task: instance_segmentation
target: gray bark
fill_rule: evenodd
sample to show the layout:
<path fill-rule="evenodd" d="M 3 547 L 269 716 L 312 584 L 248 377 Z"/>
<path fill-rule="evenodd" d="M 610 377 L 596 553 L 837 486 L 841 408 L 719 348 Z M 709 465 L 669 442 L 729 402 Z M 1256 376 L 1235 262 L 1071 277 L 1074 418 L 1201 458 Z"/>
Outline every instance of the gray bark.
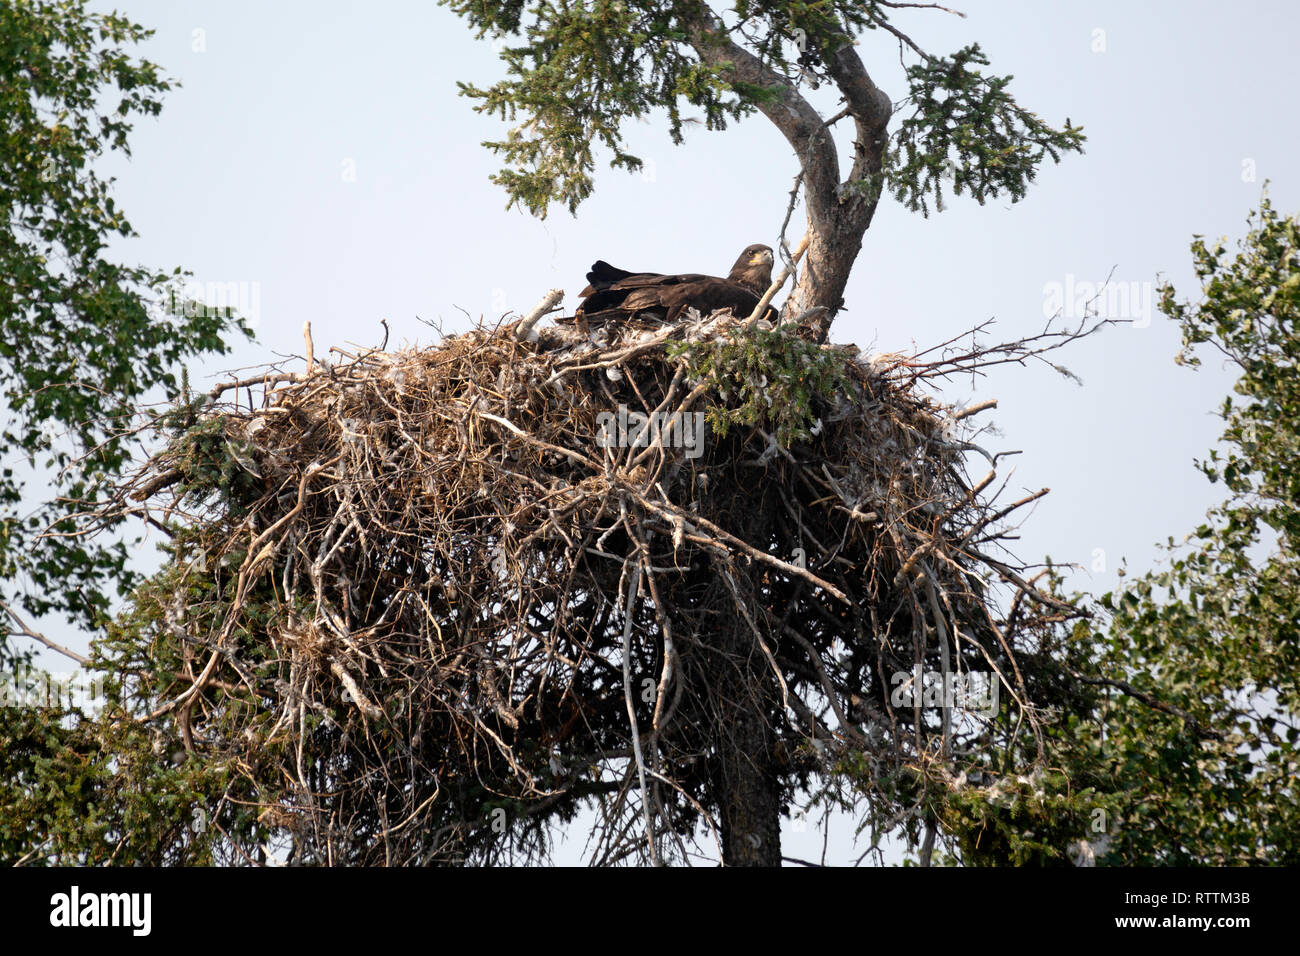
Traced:
<path fill-rule="evenodd" d="M 855 125 L 854 157 L 847 178 L 841 179 L 839 155 L 826 122 L 799 92 L 795 85 L 728 37 L 707 9 L 687 25 L 691 44 L 704 63 L 724 68 L 724 77 L 780 92 L 779 101 L 761 103 L 758 108 L 777 127 L 800 159 L 803 169 L 803 186 L 810 245 L 794 289 L 788 295 L 785 311 L 786 318 L 796 318 L 814 309 L 820 310 L 812 321 L 816 339 L 824 341 L 835 316 L 843 306 L 843 292 L 879 200 L 879 181 L 887 140 L 886 128 L 892 112 L 891 100 L 871 79 L 849 36 L 835 52 L 824 55 L 822 66 L 843 95 L 847 113 Z"/>

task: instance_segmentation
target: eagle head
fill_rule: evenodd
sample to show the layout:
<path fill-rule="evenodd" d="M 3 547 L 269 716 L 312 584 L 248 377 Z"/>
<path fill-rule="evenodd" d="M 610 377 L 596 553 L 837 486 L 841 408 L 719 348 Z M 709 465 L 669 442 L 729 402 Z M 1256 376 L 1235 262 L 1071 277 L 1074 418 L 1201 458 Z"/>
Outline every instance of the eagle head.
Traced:
<path fill-rule="evenodd" d="M 765 293 L 772 280 L 772 267 L 775 261 L 772 248 L 762 244 L 752 244 L 744 249 L 732 268 L 729 279 L 744 286 L 760 296 Z"/>

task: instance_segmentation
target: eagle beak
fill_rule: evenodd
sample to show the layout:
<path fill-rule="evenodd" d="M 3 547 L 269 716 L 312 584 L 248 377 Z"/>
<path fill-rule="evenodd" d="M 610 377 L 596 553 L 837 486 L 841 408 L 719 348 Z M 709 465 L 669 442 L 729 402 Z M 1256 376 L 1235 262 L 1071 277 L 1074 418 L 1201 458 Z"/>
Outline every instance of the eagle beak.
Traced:
<path fill-rule="evenodd" d="M 764 250 L 757 253 L 754 258 L 754 262 L 770 265 L 774 263 L 774 258 L 772 252 L 767 250 Z"/>

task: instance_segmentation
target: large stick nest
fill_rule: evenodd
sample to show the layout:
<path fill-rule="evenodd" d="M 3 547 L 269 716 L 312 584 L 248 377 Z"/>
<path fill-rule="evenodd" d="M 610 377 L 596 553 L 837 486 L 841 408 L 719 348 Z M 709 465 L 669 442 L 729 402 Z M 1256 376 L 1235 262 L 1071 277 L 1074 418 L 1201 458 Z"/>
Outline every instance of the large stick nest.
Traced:
<path fill-rule="evenodd" d="M 432 349 L 345 352 L 300 374 L 268 371 L 240 405 L 251 379 L 221 387 L 126 490 L 173 531 L 174 564 L 153 592 L 161 614 L 148 651 L 158 677 L 139 686 L 152 715 L 200 758 L 229 761 L 294 861 L 417 863 L 501 859 L 545 850 L 548 821 L 570 819 L 584 802 L 600 797 L 602 816 L 590 857 L 603 863 L 649 853 L 681 860 L 717 826 L 714 760 L 740 706 L 760 709 L 775 747 L 769 763 L 788 797 L 842 778 L 903 820 L 924 803 L 926 782 L 984 763 L 989 742 L 1011 724 L 1035 719 L 1033 686 L 1015 661 L 1042 622 L 1070 611 L 1028 583 L 997 545 L 1010 512 L 1026 502 L 994 503 L 994 472 L 967 474 L 972 420 L 928 397 L 925 380 L 979 364 L 979 349 L 927 363 L 888 356 L 867 360 L 853 347 L 809 345 L 780 331 L 744 330 L 728 317 L 696 318 L 670 327 L 603 332 L 597 342 L 572 329 L 547 328 L 530 342 L 512 326 L 451 336 Z M 893 703 L 897 675 L 923 671 L 995 673 L 1007 706 L 991 717 Z M 599 415 L 638 412 L 737 414 L 746 401 L 758 417 L 723 430 L 710 423 L 693 448 L 680 430 L 639 447 L 605 447 Z M 726 361 L 699 364 L 700 349 L 747 342 Z M 835 388 L 818 395 L 808 384 L 819 370 L 835 373 Z M 670 347 L 693 342 L 693 361 Z"/>

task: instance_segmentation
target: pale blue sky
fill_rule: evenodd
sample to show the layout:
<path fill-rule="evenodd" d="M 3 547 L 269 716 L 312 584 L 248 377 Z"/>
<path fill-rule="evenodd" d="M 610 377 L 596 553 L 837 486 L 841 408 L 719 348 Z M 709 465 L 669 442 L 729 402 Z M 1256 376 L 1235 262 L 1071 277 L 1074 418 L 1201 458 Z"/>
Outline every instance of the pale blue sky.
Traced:
<path fill-rule="evenodd" d="M 487 85 L 503 73 L 487 41 L 475 41 L 462 21 L 431 2 L 253 2 L 249 0 L 122 0 L 110 5 L 158 32 L 142 51 L 184 85 L 167 97 L 161 118 L 137 125 L 131 162 L 113 161 L 118 201 L 142 236 L 120 247 L 119 256 L 160 267 L 185 266 L 201 281 L 258 283 L 259 342 L 207 368 L 205 375 L 302 351 L 301 325 L 311 319 L 318 353 L 339 342 L 378 343 L 387 317 L 396 344 L 437 339 L 416 314 L 459 331 L 473 317 L 529 308 L 550 287 L 564 288 L 570 309 L 593 259 L 654 271 L 724 271 L 744 244 L 775 241 L 797 164 L 783 139 L 759 116 L 719 134 L 692 127 L 682 148 L 672 146 L 662 120 L 628 126 L 629 147 L 651 165 L 646 175 L 601 170 L 594 195 L 573 218 L 559 208 L 544 222 L 505 209 L 505 194 L 487 181 L 496 159 L 478 144 L 502 131 L 456 92 L 457 79 Z M 900 10 L 895 22 L 931 53 L 946 54 L 977 40 L 1023 104 L 1057 126 L 1068 117 L 1087 132 L 1086 152 L 1045 168 L 1022 203 L 955 201 L 927 220 L 886 198 L 865 241 L 832 339 L 888 351 L 929 347 L 993 316 L 998 338 L 1018 338 L 1041 328 L 1048 284 L 1103 280 L 1138 284 L 1138 327 L 1113 328 L 1058 357 L 1085 382 L 1082 388 L 1040 366 L 1003 368 L 975 384 L 954 381 L 943 394 L 949 401 L 999 399 L 990 449 L 1020 449 L 1010 490 L 1053 488 L 1023 528 L 1020 556 L 1091 564 L 1104 552 L 1105 571 L 1075 576 L 1075 588 L 1108 590 L 1121 557 L 1138 570 L 1156 561 L 1155 542 L 1190 531 L 1220 494 L 1192 468 L 1221 430 L 1212 413 L 1232 381 L 1210 354 L 1200 372 L 1176 367 L 1177 328 L 1155 313 L 1153 281 L 1160 272 L 1194 296 L 1188 249 L 1193 233 L 1238 237 L 1268 178 L 1272 200 L 1283 213 L 1300 209 L 1300 135 L 1294 122 L 1296 6 L 1285 2 L 966 3 L 966 20 L 936 11 Z M 896 46 L 870 34 L 860 49 L 874 77 L 896 101 L 904 94 Z M 832 861 L 854 858 L 846 823 L 833 830 Z M 819 839 L 791 841 L 787 853 L 817 855 Z"/>

